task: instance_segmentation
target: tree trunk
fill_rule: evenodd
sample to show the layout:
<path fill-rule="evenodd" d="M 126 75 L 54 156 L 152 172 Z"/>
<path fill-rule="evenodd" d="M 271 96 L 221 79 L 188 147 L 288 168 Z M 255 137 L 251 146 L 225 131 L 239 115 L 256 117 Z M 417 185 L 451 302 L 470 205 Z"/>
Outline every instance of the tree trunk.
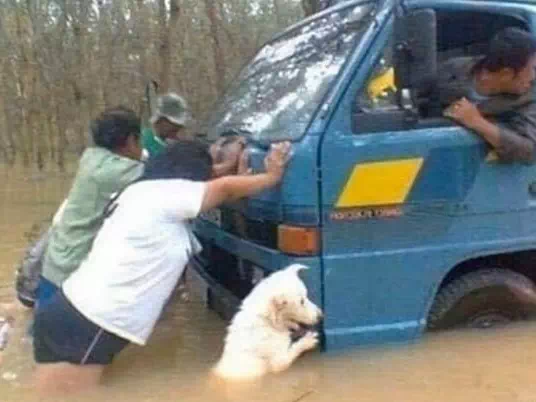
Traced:
<path fill-rule="evenodd" d="M 273 0 L 273 4 L 276 21 L 277 27 L 278 30 L 282 28 L 283 26 L 283 24 L 281 12 L 279 2 L 281 0 Z"/>
<path fill-rule="evenodd" d="M 206 13 L 209 20 L 212 39 L 213 57 L 216 76 L 216 89 L 221 97 L 225 87 L 225 73 L 226 69 L 223 51 L 222 51 L 218 29 L 218 23 L 219 19 L 217 10 L 215 0 L 205 0 Z"/>
<path fill-rule="evenodd" d="M 301 0 L 302 5 L 305 15 L 308 16 L 314 14 L 327 8 L 336 3 L 336 0 Z"/>
<path fill-rule="evenodd" d="M 166 0 L 159 0 L 160 44 L 159 50 L 160 64 L 159 84 L 164 91 L 168 91 L 170 82 L 171 60 L 172 51 L 171 38 L 177 24 L 180 12 L 180 8 L 177 0 L 170 0 L 170 7 L 168 12 L 166 4 Z"/>
<path fill-rule="evenodd" d="M 147 51 L 143 41 L 147 36 L 145 29 L 146 29 L 146 21 L 149 19 L 145 17 L 145 8 L 143 0 L 136 0 L 136 5 L 132 10 L 133 15 L 135 16 L 134 20 L 135 38 L 136 36 L 135 48 L 136 52 L 139 56 L 138 70 L 139 76 L 139 86 L 144 89 L 150 79 L 154 79 L 154 77 L 150 77 L 147 71 Z M 145 94 L 138 101 L 138 112 L 142 119 L 145 125 L 150 117 L 150 111 L 146 104 Z"/>
<path fill-rule="evenodd" d="M 172 37 L 176 29 L 176 28 L 180 14 L 179 0 L 170 0 L 170 13 L 167 32 L 168 50 L 164 73 L 166 78 L 165 84 L 165 88 L 169 90 L 171 75 L 171 67 L 172 55 L 175 55 L 176 46 L 174 46 L 174 41 L 172 41 Z"/>

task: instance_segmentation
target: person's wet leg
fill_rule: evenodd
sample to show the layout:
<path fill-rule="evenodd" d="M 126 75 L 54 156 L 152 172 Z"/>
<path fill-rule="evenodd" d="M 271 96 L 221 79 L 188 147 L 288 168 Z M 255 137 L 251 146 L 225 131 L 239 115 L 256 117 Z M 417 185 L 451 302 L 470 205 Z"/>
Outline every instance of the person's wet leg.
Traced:
<path fill-rule="evenodd" d="M 101 381 L 103 371 L 105 366 L 101 365 L 76 365 L 69 363 L 52 363 L 48 364 L 37 364 L 34 378 L 34 385 L 41 396 L 49 396 L 58 393 L 70 393 L 79 392 L 97 387 Z"/>

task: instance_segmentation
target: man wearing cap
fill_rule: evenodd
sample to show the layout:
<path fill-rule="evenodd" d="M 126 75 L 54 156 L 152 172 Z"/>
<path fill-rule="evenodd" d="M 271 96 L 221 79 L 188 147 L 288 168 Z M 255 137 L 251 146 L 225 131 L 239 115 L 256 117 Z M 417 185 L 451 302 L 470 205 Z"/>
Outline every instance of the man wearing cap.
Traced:
<path fill-rule="evenodd" d="M 142 145 L 147 154 L 146 157 L 153 157 L 161 152 L 167 147 L 168 143 L 179 139 L 179 134 L 188 124 L 191 120 L 189 109 L 185 100 L 180 96 L 171 92 L 158 97 L 157 102 L 156 109 L 150 119 L 151 126 L 142 130 Z"/>
<path fill-rule="evenodd" d="M 144 151 L 144 160 L 151 158 L 161 153 L 168 145 L 181 139 L 180 133 L 192 122 L 191 116 L 187 102 L 180 96 L 175 93 L 171 92 L 158 97 L 156 108 L 150 120 L 151 126 L 142 130 L 142 144 Z M 215 162 L 213 166 L 214 177 L 218 177 L 233 173 L 238 163 L 238 159 L 244 149 L 245 141 L 242 137 L 235 135 L 231 137 L 219 138 L 210 148 L 210 150 Z"/>

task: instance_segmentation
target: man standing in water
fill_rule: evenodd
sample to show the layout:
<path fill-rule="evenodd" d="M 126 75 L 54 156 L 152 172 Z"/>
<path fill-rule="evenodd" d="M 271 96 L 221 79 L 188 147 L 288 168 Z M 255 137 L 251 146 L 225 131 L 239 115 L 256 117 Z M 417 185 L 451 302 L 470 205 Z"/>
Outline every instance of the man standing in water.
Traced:
<path fill-rule="evenodd" d="M 265 159 L 265 172 L 253 175 L 245 174 L 214 179 L 212 157 L 205 145 L 195 142 L 180 141 L 149 161 L 141 179 L 127 187 L 108 209 L 104 223 L 97 235 L 88 256 L 81 265 L 62 285 L 61 289 L 36 313 L 34 348 L 34 356 L 37 364 L 36 381 L 41 391 L 60 390 L 74 391 L 99 383 L 105 367 L 130 343 L 145 345 L 165 305 L 191 257 L 200 252 L 201 248 L 187 221 L 223 203 L 256 194 L 275 186 L 282 180 L 290 153 L 290 143 L 274 144 Z M 247 171 L 244 164 L 237 172 Z"/>
<path fill-rule="evenodd" d="M 172 92 L 159 96 L 157 100 L 156 109 L 150 119 L 151 126 L 142 130 L 142 146 L 147 153 L 149 158 L 161 153 L 169 144 L 177 141 L 191 120 L 191 117 L 187 103 L 183 98 L 175 93 Z"/>
<path fill-rule="evenodd" d="M 142 130 L 142 143 L 145 159 L 152 158 L 164 151 L 166 147 L 180 140 L 191 140 L 191 138 L 187 138 L 186 130 L 193 121 L 189 106 L 185 99 L 172 91 L 157 98 L 156 109 L 150 119 L 151 126 L 147 127 Z M 219 139 L 211 146 L 210 151 L 213 157 L 214 163 L 213 167 L 214 175 L 217 177 L 232 173 L 237 164 L 239 156 L 244 147 L 244 139 L 236 135 L 231 138 L 223 137 Z"/>
<path fill-rule="evenodd" d="M 81 158 L 78 171 L 70 190 L 61 216 L 51 232 L 43 262 L 42 273 L 38 291 L 38 308 L 56 292 L 64 281 L 75 271 L 86 257 L 91 247 L 96 234 L 101 226 L 104 209 L 113 194 L 121 190 L 140 176 L 144 170 L 141 162 L 142 150 L 140 143 L 140 120 L 132 110 L 124 107 L 117 107 L 103 112 L 91 125 L 94 146 L 87 148 Z"/>

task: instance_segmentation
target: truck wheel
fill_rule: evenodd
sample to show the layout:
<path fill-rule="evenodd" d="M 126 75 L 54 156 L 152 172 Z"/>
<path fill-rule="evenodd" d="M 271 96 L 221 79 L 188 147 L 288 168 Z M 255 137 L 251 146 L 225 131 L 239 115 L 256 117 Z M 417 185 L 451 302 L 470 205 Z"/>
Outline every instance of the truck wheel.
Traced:
<path fill-rule="evenodd" d="M 523 275 L 509 270 L 499 269 L 483 269 L 466 274 L 450 283 L 440 290 L 429 313 L 427 326 L 429 331 L 458 328 L 488 328 L 502 326 L 514 321 L 526 320 L 536 309 L 536 289 L 533 282 Z"/>

